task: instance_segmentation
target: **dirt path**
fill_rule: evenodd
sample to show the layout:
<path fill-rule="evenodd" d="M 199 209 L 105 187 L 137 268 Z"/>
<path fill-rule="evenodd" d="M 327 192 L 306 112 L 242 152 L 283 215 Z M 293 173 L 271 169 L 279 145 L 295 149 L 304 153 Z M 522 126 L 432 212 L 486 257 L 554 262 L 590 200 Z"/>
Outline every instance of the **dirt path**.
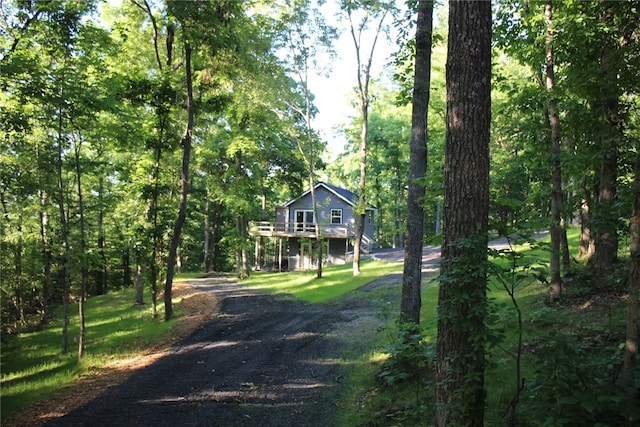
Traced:
<path fill-rule="evenodd" d="M 396 278 L 383 279 L 351 293 L 332 303 L 311 305 L 285 297 L 264 295 L 238 286 L 223 277 L 190 281 L 193 290 L 213 295 L 220 303 L 219 316 L 203 324 L 192 334 L 176 343 L 152 364 L 135 372 L 120 385 L 110 388 L 87 403 L 61 417 L 48 419 L 47 426 L 141 426 L 280 426 L 335 425 L 334 417 L 343 379 L 348 373 L 347 357 L 362 354 L 366 349 L 378 326 L 382 326 L 380 300 L 366 295 L 375 288 L 400 286 Z M 388 292 L 397 306 L 398 291 Z"/>

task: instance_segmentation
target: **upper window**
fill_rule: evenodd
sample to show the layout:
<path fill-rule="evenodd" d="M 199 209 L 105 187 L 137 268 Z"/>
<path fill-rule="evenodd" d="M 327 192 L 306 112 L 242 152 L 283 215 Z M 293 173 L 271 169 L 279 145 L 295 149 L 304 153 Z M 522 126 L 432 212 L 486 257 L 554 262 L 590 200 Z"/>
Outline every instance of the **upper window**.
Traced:
<path fill-rule="evenodd" d="M 342 219 L 342 209 L 331 209 L 331 223 L 334 224 L 340 224 L 343 222 Z"/>

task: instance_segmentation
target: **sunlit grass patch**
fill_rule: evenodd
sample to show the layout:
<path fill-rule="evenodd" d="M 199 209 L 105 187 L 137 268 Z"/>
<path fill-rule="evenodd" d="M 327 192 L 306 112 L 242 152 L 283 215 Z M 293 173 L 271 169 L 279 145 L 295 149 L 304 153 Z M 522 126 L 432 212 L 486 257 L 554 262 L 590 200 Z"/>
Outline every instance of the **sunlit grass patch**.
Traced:
<path fill-rule="evenodd" d="M 256 272 L 249 279 L 243 280 L 241 284 L 248 287 L 257 288 L 272 293 L 285 293 L 290 294 L 301 300 L 313 303 L 325 302 L 361 287 L 375 279 L 390 273 L 402 271 L 402 264 L 371 260 L 361 262 L 361 273 L 354 278 L 352 271 L 353 267 L 351 263 L 343 265 L 326 267 L 323 271 L 322 278 L 318 280 L 316 271 L 273 273 Z"/>
<path fill-rule="evenodd" d="M 170 329 L 175 325 L 177 318 L 166 323 L 159 312 L 157 318 L 153 318 L 151 305 L 137 306 L 133 304 L 135 289 L 129 288 L 88 299 L 85 306 L 86 326 L 86 351 L 82 362 L 78 362 L 77 353 L 77 340 L 79 333 L 78 304 L 71 304 L 69 311 L 68 344 L 68 354 L 61 354 L 63 309 L 59 307 L 53 312 L 53 321 L 42 330 L 3 337 L 1 352 L 1 373 L 0 386 L 2 391 L 0 398 L 3 420 L 17 409 L 28 405 L 70 385 L 81 376 L 94 369 L 102 367 L 116 358 L 136 354 L 168 336 Z M 179 305 L 176 309 L 176 314 L 180 313 Z"/>

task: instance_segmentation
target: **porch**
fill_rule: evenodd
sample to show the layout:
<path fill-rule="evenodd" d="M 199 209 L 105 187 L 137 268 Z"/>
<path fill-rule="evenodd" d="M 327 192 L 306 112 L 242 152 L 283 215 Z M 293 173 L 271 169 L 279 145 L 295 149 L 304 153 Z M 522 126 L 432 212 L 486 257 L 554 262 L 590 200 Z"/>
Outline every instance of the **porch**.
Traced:
<path fill-rule="evenodd" d="M 302 222 L 280 222 L 258 221 L 249 221 L 249 234 L 255 236 L 278 237 L 297 237 L 316 238 L 316 227 L 314 223 Z M 356 228 L 353 224 L 344 223 L 340 224 L 324 224 L 320 225 L 320 233 L 322 238 L 340 238 L 351 239 L 356 237 Z"/>

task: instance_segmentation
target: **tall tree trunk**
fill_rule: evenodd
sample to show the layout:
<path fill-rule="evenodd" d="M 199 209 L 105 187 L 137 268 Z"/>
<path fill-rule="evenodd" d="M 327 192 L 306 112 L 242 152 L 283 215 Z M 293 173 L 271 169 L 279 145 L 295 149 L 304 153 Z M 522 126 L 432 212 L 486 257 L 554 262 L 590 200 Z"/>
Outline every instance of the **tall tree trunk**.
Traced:
<path fill-rule="evenodd" d="M 100 264 L 95 276 L 95 284 L 94 295 L 102 295 L 106 292 L 107 282 L 107 260 L 105 246 L 106 237 L 105 239 L 104 218 L 104 177 L 100 174 L 99 181 L 98 201 L 99 206 L 97 219 L 98 233 L 97 247 L 100 260 Z"/>
<path fill-rule="evenodd" d="M 635 176 L 633 210 L 630 223 L 630 262 L 628 282 L 628 299 L 625 352 L 622 376 L 622 380 L 627 394 L 627 405 L 630 415 L 637 411 L 638 400 L 637 389 L 634 387 L 638 354 L 639 336 L 639 311 L 640 279 L 640 154 L 636 158 L 634 172 Z M 629 415 L 627 425 L 632 426 L 638 420 Z"/>
<path fill-rule="evenodd" d="M 220 226 L 220 222 L 223 205 L 217 201 L 215 204 L 215 208 L 213 217 L 210 244 L 210 248 L 209 252 L 210 254 L 208 262 L 209 267 L 209 271 L 216 271 L 217 240 L 217 233 Z"/>
<path fill-rule="evenodd" d="M 51 319 L 50 307 L 52 295 L 52 255 L 51 246 L 48 235 L 48 214 L 45 207 L 48 204 L 47 199 L 48 199 L 47 194 L 43 191 L 39 191 L 40 202 L 42 207 L 40 213 L 40 234 L 42 246 L 42 254 L 44 263 L 43 268 L 43 286 L 41 322 L 43 324 L 47 324 Z"/>
<path fill-rule="evenodd" d="M 26 324 L 24 305 L 24 289 L 23 264 L 22 260 L 24 247 L 22 235 L 22 226 L 19 222 L 17 227 L 18 238 L 14 250 L 14 261 L 15 277 L 13 297 L 13 303 L 15 310 L 16 320 L 22 325 Z M 22 218 L 17 218 L 20 223 L 21 219 Z"/>
<path fill-rule="evenodd" d="M 421 0 L 418 4 L 418 11 L 416 31 L 416 44 L 411 134 L 408 185 L 406 242 L 404 256 L 404 266 L 400 318 L 402 322 L 412 322 L 416 324 L 420 322 L 422 269 L 422 252 L 424 229 L 424 215 L 423 200 L 425 193 L 425 187 L 419 180 L 425 176 L 427 167 L 428 107 L 429 103 L 431 54 L 433 15 L 433 0 Z"/>
<path fill-rule="evenodd" d="M 598 204 L 596 208 L 595 216 L 592 220 L 597 230 L 594 237 L 594 249 L 593 256 L 589 261 L 589 265 L 600 271 L 606 271 L 617 261 L 618 243 L 616 222 L 618 216 L 614 210 L 614 206 L 616 198 L 617 188 L 616 182 L 617 178 L 617 144 L 613 138 L 607 145 L 601 167 L 600 174 L 600 181 L 598 199 Z"/>
<path fill-rule="evenodd" d="M 157 301 L 159 277 L 160 265 L 163 252 L 163 240 L 159 224 L 159 196 L 160 166 L 162 151 L 162 146 L 164 131 L 164 126 L 161 126 L 155 153 L 154 180 L 154 186 L 153 197 L 151 202 L 153 221 L 153 231 L 152 229 L 153 241 L 152 254 L 150 259 L 147 258 L 148 266 L 150 274 L 152 307 L 153 318 L 157 318 Z"/>
<path fill-rule="evenodd" d="M 167 275 L 164 290 L 165 320 L 171 319 L 173 315 L 172 296 L 172 287 L 178 247 L 180 242 L 180 238 L 182 227 L 186 219 L 187 209 L 187 199 L 189 187 L 189 166 L 193 132 L 195 121 L 191 60 L 192 48 L 190 43 L 185 43 L 185 67 L 187 94 L 186 104 L 187 110 L 187 126 L 181 141 L 183 148 L 183 156 L 182 160 L 179 210 L 178 217 L 175 221 L 167 263 Z"/>
<path fill-rule="evenodd" d="M 489 203 L 489 144 L 491 116 L 491 3 L 487 1 L 468 1 L 458 0 L 449 2 L 449 37 L 446 69 L 447 109 L 444 181 L 444 215 L 441 270 L 438 306 L 438 324 L 436 370 L 436 425 L 441 427 L 453 425 L 483 426 L 485 397 L 484 380 L 486 331 L 484 325 L 486 312 L 488 207 Z"/>
<path fill-rule="evenodd" d="M 592 202 L 591 193 L 587 183 L 587 179 L 585 178 L 582 184 L 583 194 L 584 194 L 580 210 L 580 223 L 581 229 L 579 251 L 579 256 L 584 257 L 588 260 L 592 258 L 595 249 L 591 233 L 591 213 L 590 213 Z"/>
<path fill-rule="evenodd" d="M 52 272 L 52 251 L 48 228 L 49 224 L 49 215 L 47 208 L 50 202 L 48 193 L 42 189 L 38 189 L 38 194 L 40 205 L 39 221 L 40 229 L 40 236 L 42 247 L 43 269 L 42 295 L 41 308 L 41 324 L 48 324 L 52 318 L 50 307 L 52 302 L 53 287 Z M 41 158 L 39 145 L 36 145 L 36 155 L 39 163 Z"/>
<path fill-rule="evenodd" d="M 353 276 L 360 275 L 360 265 L 362 245 L 362 240 L 364 233 L 366 210 L 366 200 L 365 196 L 366 182 L 367 156 L 368 113 L 368 101 L 361 97 L 361 109 L 362 123 L 360 145 L 359 151 L 360 165 L 360 175 L 358 189 L 358 200 L 357 211 L 354 212 L 356 221 L 356 235 L 354 244 L 353 267 Z"/>
<path fill-rule="evenodd" d="M 605 136 L 601 139 L 602 154 L 598 200 L 598 204 L 594 213 L 594 224 L 597 231 L 594 238 L 595 250 L 593 257 L 589 260 L 589 264 L 599 271 L 606 271 L 617 262 L 618 243 L 617 228 L 617 221 L 619 216 L 614 207 L 617 195 L 618 155 L 618 141 L 621 137 L 619 110 L 619 89 L 617 89 L 618 71 L 621 66 L 626 66 L 618 63 L 618 47 L 610 44 L 605 43 L 600 54 L 600 63 L 601 71 L 598 77 L 602 83 L 598 99 L 593 102 L 594 108 L 599 114 L 603 115 L 608 125 Z M 600 21 L 611 28 L 614 27 L 613 6 L 603 1 L 604 8 L 599 17 Z"/>
<path fill-rule="evenodd" d="M 207 188 L 207 194 L 205 200 L 204 223 L 203 225 L 204 229 L 203 255 L 202 271 L 208 272 L 207 263 L 209 252 L 210 228 L 209 222 L 210 210 L 210 203 L 209 192 Z"/>
<path fill-rule="evenodd" d="M 58 126 L 57 177 L 58 203 L 60 218 L 60 234 L 61 238 L 64 243 L 64 252 L 62 261 L 63 289 L 62 297 L 63 301 L 62 338 L 62 346 L 61 350 L 63 354 L 68 353 L 68 336 L 69 314 L 70 275 L 70 252 L 71 252 L 69 239 L 67 219 L 65 210 L 64 199 L 63 166 L 63 155 L 64 149 L 62 145 L 64 138 L 62 134 L 63 126 L 62 110 L 60 107 L 57 112 L 58 114 Z"/>
<path fill-rule="evenodd" d="M 239 244 L 236 253 L 236 260 L 238 276 L 241 279 L 249 278 L 250 273 L 246 246 L 248 237 L 247 228 L 247 221 L 245 215 L 239 215 L 236 219 L 236 225 L 239 238 Z"/>
<path fill-rule="evenodd" d="M 352 18 L 352 10 L 348 7 L 347 12 L 350 23 L 350 32 L 354 43 L 356 54 L 357 78 L 357 83 L 362 122 L 359 149 L 360 172 L 358 190 L 358 203 L 354 212 L 356 223 L 356 235 L 354 244 L 353 265 L 353 275 L 356 276 L 360 274 L 360 263 L 362 244 L 362 239 L 364 232 L 367 202 L 365 197 L 366 181 L 367 158 L 368 121 L 369 99 L 369 87 L 371 67 L 378 37 L 382 29 L 382 26 L 388 12 L 386 8 L 380 17 L 368 59 L 364 66 L 361 57 L 361 51 L 362 47 L 360 37 L 357 36 Z"/>
<path fill-rule="evenodd" d="M 560 225 L 561 233 L 560 246 L 561 260 L 562 270 L 564 273 L 566 275 L 570 268 L 570 252 L 568 240 L 567 235 L 567 226 L 566 215 L 563 211 Z M 566 196 L 566 192 L 563 192 L 563 196 Z"/>
<path fill-rule="evenodd" d="M 557 297 L 561 294 L 562 288 L 561 265 L 561 251 L 562 229 L 561 224 L 563 199 L 560 154 L 560 128 L 559 113 L 557 105 L 558 101 L 555 95 L 554 58 L 553 39 L 554 30 L 553 23 L 553 0 L 547 0 L 545 7 L 545 18 L 547 34 L 546 39 L 546 88 L 549 95 L 548 113 L 550 128 L 552 171 L 551 222 L 550 236 L 551 240 L 549 293 L 553 297 Z"/>
<path fill-rule="evenodd" d="M 87 296 L 88 271 L 87 264 L 86 234 L 85 227 L 85 221 L 84 202 L 82 188 L 80 158 L 81 141 L 77 141 L 74 148 L 75 154 L 75 165 L 78 199 L 78 203 L 80 222 L 80 261 L 81 279 L 80 296 L 78 299 L 79 321 L 78 356 L 78 360 L 81 360 L 84 355 L 85 347 L 86 328 L 85 315 L 85 304 Z"/>

